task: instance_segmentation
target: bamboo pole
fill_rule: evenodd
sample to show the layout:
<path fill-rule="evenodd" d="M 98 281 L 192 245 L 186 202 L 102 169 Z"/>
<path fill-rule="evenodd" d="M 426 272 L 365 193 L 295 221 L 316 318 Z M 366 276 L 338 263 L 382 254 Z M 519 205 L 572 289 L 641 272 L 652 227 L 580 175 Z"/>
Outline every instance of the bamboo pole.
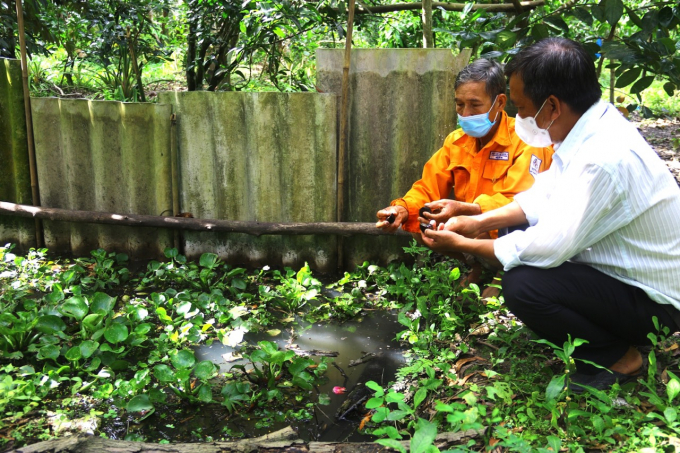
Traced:
<path fill-rule="evenodd" d="M 16 8 L 18 24 L 18 29 L 21 57 L 21 62 L 25 115 L 26 121 L 27 141 L 32 199 L 33 206 L 40 206 L 40 201 L 36 162 L 30 98 L 28 82 L 27 54 L 26 47 L 22 0 L 16 0 Z M 36 217 L 35 222 L 35 228 L 36 244 L 37 248 L 43 247 L 44 243 L 42 233 L 42 225 L 40 220 Z"/>
<path fill-rule="evenodd" d="M 340 119 L 340 133 L 338 149 L 337 180 L 337 207 L 336 218 L 337 222 L 342 222 L 344 218 L 345 204 L 345 195 L 346 191 L 345 187 L 346 163 L 348 159 L 349 125 L 348 113 L 349 105 L 349 75 L 351 59 L 351 50 L 355 0 L 349 0 L 347 29 L 343 67 Z M 344 260 L 343 251 L 343 242 L 339 237 L 338 244 L 338 269 L 342 268 Z"/>
<path fill-rule="evenodd" d="M 309 235 L 313 234 L 346 236 L 355 235 L 370 235 L 374 236 L 391 234 L 375 227 L 375 223 L 343 222 L 290 223 L 273 223 L 177 217 L 113 213 L 90 211 L 71 210 L 30 206 L 0 201 L 0 215 L 4 215 L 78 223 L 105 224 L 125 226 L 162 228 L 167 229 L 213 232 L 243 233 L 255 236 L 270 235 Z M 400 236 L 410 236 L 409 233 L 399 230 L 396 234 Z"/>
<path fill-rule="evenodd" d="M 422 0 L 422 15 L 423 37 L 423 48 L 434 48 L 434 37 L 432 27 L 432 0 Z"/>
<path fill-rule="evenodd" d="M 172 112 L 170 119 L 171 123 L 170 136 L 170 141 L 171 145 L 170 149 L 171 157 L 171 174 L 172 196 L 172 212 L 174 218 L 180 214 L 179 196 L 178 148 L 177 145 L 177 126 L 176 128 L 177 119 L 176 114 Z M 182 255 L 184 252 L 181 247 L 183 243 L 180 236 L 180 230 L 176 230 L 173 235 L 174 242 L 174 246 Z"/>

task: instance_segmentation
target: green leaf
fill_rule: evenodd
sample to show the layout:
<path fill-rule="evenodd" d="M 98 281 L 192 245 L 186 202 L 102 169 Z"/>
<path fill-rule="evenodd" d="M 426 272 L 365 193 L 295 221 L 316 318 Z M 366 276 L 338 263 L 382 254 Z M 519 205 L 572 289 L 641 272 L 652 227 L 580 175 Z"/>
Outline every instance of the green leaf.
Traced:
<path fill-rule="evenodd" d="M 110 314 L 115 304 L 116 299 L 104 293 L 100 292 L 96 292 L 93 297 L 90 306 L 92 313 L 98 313 L 104 315 Z"/>
<path fill-rule="evenodd" d="M 547 437 L 548 445 L 553 452 L 559 452 L 561 449 L 562 444 L 562 440 L 558 437 L 552 435 Z"/>
<path fill-rule="evenodd" d="M 151 329 L 153 325 L 149 323 L 143 323 L 137 325 L 134 330 L 134 333 L 138 335 L 144 335 L 148 333 Z"/>
<path fill-rule="evenodd" d="M 642 28 L 645 32 L 650 33 L 654 32 L 658 28 L 659 24 L 658 11 L 656 10 L 651 10 L 644 15 L 642 19 L 642 24 L 643 24 Z"/>
<path fill-rule="evenodd" d="M 671 95 L 672 97 L 675 92 L 676 86 L 670 82 L 667 82 L 663 84 L 663 88 L 666 93 L 670 98 Z"/>
<path fill-rule="evenodd" d="M 631 87 L 630 92 L 631 94 L 635 94 L 639 93 L 650 86 L 653 83 L 655 76 L 651 75 L 649 76 L 643 77 L 640 79 Z"/>
<path fill-rule="evenodd" d="M 218 255 L 217 255 L 213 253 L 205 253 L 203 254 L 202 254 L 199 260 L 199 265 L 202 267 L 211 269 L 215 267 L 218 261 Z"/>
<path fill-rule="evenodd" d="M 100 322 L 104 315 L 100 314 L 89 314 L 82 320 L 82 324 L 89 330 L 92 331 L 96 329 L 98 325 L 99 321 Z"/>
<path fill-rule="evenodd" d="M 330 405 L 331 401 L 330 395 L 323 393 L 318 395 L 318 404 L 326 406 L 326 405 Z"/>
<path fill-rule="evenodd" d="M 231 282 L 231 286 L 234 288 L 241 290 L 246 290 L 247 286 L 246 282 L 240 278 L 233 278 Z"/>
<path fill-rule="evenodd" d="M 397 421 L 401 420 L 412 413 L 411 411 L 401 410 L 397 410 L 390 412 L 387 417 L 387 420 L 392 421 Z"/>
<path fill-rule="evenodd" d="M 153 372 L 157 380 L 164 383 L 177 381 L 176 380 L 174 373 L 170 367 L 164 364 L 159 364 L 153 367 Z"/>
<path fill-rule="evenodd" d="M 664 416 L 670 425 L 676 421 L 677 417 L 677 412 L 674 408 L 670 407 L 667 407 L 664 411 Z"/>
<path fill-rule="evenodd" d="M 66 325 L 63 320 L 59 317 L 54 315 L 44 315 L 39 317 L 36 325 L 36 329 L 42 333 L 47 334 L 53 334 L 64 331 L 66 329 Z"/>
<path fill-rule="evenodd" d="M 393 449 L 398 451 L 401 453 L 405 453 L 407 452 L 406 448 L 402 444 L 402 443 L 394 439 L 378 439 L 374 441 L 374 442 Z M 473 4 L 472 2 L 466 4 L 466 7 Z"/>
<path fill-rule="evenodd" d="M 659 22 L 661 26 L 666 27 L 670 26 L 674 18 L 674 12 L 669 6 L 665 6 L 659 11 L 658 16 Z"/>
<path fill-rule="evenodd" d="M 593 17 L 587 9 L 583 7 L 576 7 L 571 11 L 572 15 L 589 27 L 593 25 Z"/>
<path fill-rule="evenodd" d="M 45 359 L 49 358 L 50 359 L 55 360 L 59 357 L 60 353 L 60 349 L 54 345 L 48 345 L 41 347 L 38 351 L 38 359 Z"/>
<path fill-rule="evenodd" d="M 666 51 L 665 55 L 672 55 L 676 50 L 676 41 L 670 38 L 666 37 L 662 38 L 659 38 L 657 41 L 663 45 Z"/>
<path fill-rule="evenodd" d="M 668 371 L 668 373 L 671 378 L 667 385 L 666 391 L 668 396 L 669 403 L 672 403 L 673 401 L 680 392 L 680 381 L 672 372 Z"/>
<path fill-rule="evenodd" d="M 399 431 L 393 426 L 385 426 L 375 430 L 372 434 L 378 436 L 385 434 L 391 439 L 401 439 L 402 437 L 399 433 Z"/>
<path fill-rule="evenodd" d="M 569 28 L 565 21 L 560 17 L 558 16 L 548 16 L 544 18 L 545 22 L 546 22 L 558 29 L 563 31 L 563 32 L 567 33 L 569 32 Z"/>
<path fill-rule="evenodd" d="M 298 375 L 294 376 L 292 380 L 293 384 L 305 390 L 312 390 L 314 386 L 309 382 L 312 381 L 311 375 L 305 372 Z"/>
<path fill-rule="evenodd" d="M 546 399 L 549 401 L 554 401 L 562 392 L 564 388 L 564 383 L 566 375 L 564 374 L 553 376 L 550 382 L 546 389 Z"/>
<path fill-rule="evenodd" d="M 414 409 L 418 407 L 426 397 L 427 395 L 427 389 L 422 387 L 420 388 L 419 388 L 414 397 L 413 405 Z"/>
<path fill-rule="evenodd" d="M 496 39 L 496 43 L 500 46 L 506 48 L 514 46 L 517 40 L 518 34 L 509 30 L 503 30 L 497 35 Z"/>
<path fill-rule="evenodd" d="M 584 344 L 587 344 L 588 342 L 587 340 L 579 338 L 575 338 L 573 341 L 573 345 L 574 347 L 578 347 Z M 570 353 L 569 355 L 571 355 Z"/>
<path fill-rule="evenodd" d="M 592 5 L 591 10 L 592 16 L 597 20 L 600 22 L 604 22 L 605 21 L 604 10 L 604 6 L 602 1 L 600 4 L 596 5 Z"/>
<path fill-rule="evenodd" d="M 382 397 L 373 397 L 367 401 L 365 405 L 366 409 L 374 409 L 379 407 L 382 406 L 384 401 Z"/>
<path fill-rule="evenodd" d="M 386 419 L 390 411 L 387 407 L 379 407 L 375 409 L 375 410 L 372 417 L 372 421 L 375 423 L 380 423 Z"/>
<path fill-rule="evenodd" d="M 79 347 L 77 346 L 73 346 L 66 352 L 65 356 L 67 360 L 74 361 L 80 360 L 82 358 L 82 354 Z"/>
<path fill-rule="evenodd" d="M 531 35 L 537 40 L 543 39 L 549 37 L 550 35 L 549 31 L 546 25 L 542 24 L 537 24 L 533 26 L 531 31 Z"/>
<path fill-rule="evenodd" d="M 624 4 L 625 9 L 629 19 L 638 27 L 642 29 L 644 25 L 642 21 L 638 15 L 631 9 Z"/>
<path fill-rule="evenodd" d="M 115 360 L 110 364 L 110 368 L 114 371 L 123 371 L 128 369 L 130 365 L 130 363 L 126 360 L 118 359 L 120 360 Z"/>
<path fill-rule="evenodd" d="M 380 396 L 384 395 L 384 391 L 382 387 L 374 381 L 366 381 L 365 386 L 372 390 L 376 392 L 376 396 Z"/>
<path fill-rule="evenodd" d="M 144 395 L 138 395 L 134 397 L 127 403 L 126 408 L 127 412 L 144 412 L 149 411 L 154 409 L 154 407 L 150 400 L 148 396 L 143 394 Z"/>
<path fill-rule="evenodd" d="M 174 366 L 179 369 L 187 369 L 193 367 L 196 361 L 194 353 L 188 350 L 182 350 L 171 356 L 171 361 Z"/>
<path fill-rule="evenodd" d="M 80 321 L 87 315 L 89 309 L 84 297 L 80 296 L 75 296 L 65 301 L 61 308 L 61 312 L 68 316 L 72 317 Z"/>
<path fill-rule="evenodd" d="M 104 334 L 105 339 L 109 342 L 115 344 L 125 341 L 129 335 L 128 328 L 123 324 L 118 323 L 114 323 L 105 329 Z"/>
<path fill-rule="evenodd" d="M 616 80 L 615 87 L 620 88 L 626 87 L 631 84 L 636 80 L 637 80 L 640 75 L 642 71 L 642 67 L 635 67 L 622 73 Z"/>
<path fill-rule="evenodd" d="M 386 401 L 389 403 L 395 403 L 406 400 L 405 399 L 405 395 L 397 392 L 389 392 L 386 396 Z"/>
<path fill-rule="evenodd" d="M 79 346 L 81 353 L 83 358 L 88 358 L 96 351 L 99 346 L 99 343 L 95 341 L 89 340 L 87 340 L 82 342 Z"/>
<path fill-rule="evenodd" d="M 205 380 L 209 379 L 214 376 L 217 372 L 217 368 L 210 360 L 206 360 L 198 363 L 194 369 L 194 375 L 199 379 Z"/>
<path fill-rule="evenodd" d="M 203 402 L 207 403 L 212 401 L 212 391 L 211 386 L 206 384 L 202 384 L 199 389 L 198 394 L 198 399 L 202 402 Z"/>
<path fill-rule="evenodd" d="M 410 442 L 410 453 L 424 453 L 432 446 L 437 434 L 437 425 L 421 418 L 419 418 L 417 423 L 416 430 Z"/>
<path fill-rule="evenodd" d="M 609 24 L 613 26 L 618 22 L 621 17 L 623 13 L 624 7 L 622 0 L 606 0 L 604 8 L 604 15 L 606 20 Z"/>

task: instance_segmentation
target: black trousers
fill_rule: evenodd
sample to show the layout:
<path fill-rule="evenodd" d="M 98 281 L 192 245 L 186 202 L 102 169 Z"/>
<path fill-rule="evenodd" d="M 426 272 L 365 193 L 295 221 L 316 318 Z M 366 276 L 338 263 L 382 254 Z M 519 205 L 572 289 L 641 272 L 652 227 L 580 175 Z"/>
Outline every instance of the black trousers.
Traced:
<path fill-rule="evenodd" d="M 574 357 L 591 361 L 608 368 L 622 358 L 630 346 L 649 344 L 648 333 L 657 333 L 651 318 L 656 315 L 660 325 L 669 327 L 672 332 L 678 330 L 673 318 L 663 306 L 651 300 L 643 290 L 619 281 L 587 265 L 566 262 L 558 267 L 547 269 L 525 266 L 516 267 L 505 273 L 502 282 L 505 304 L 521 321 L 538 335 L 561 347 L 567 339 L 567 333 L 572 339 L 581 338 L 589 342 L 576 348 Z M 601 370 L 576 360 L 578 372 L 593 374 Z"/>

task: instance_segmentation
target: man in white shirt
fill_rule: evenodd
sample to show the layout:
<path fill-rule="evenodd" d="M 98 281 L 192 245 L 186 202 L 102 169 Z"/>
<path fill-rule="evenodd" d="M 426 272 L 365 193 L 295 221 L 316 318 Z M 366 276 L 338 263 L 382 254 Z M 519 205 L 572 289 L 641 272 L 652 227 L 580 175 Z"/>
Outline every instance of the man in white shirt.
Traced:
<path fill-rule="evenodd" d="M 511 98 L 517 107 L 516 131 L 531 147 L 555 143 L 552 168 L 538 175 L 532 188 L 517 195 L 511 204 L 476 216 L 455 217 L 422 235 L 424 242 L 436 252 L 455 251 L 475 254 L 505 269 L 503 285 L 505 302 L 512 312 L 537 334 L 556 344 L 562 344 L 568 336 L 589 341 L 576 349 L 573 357 L 596 363 L 610 369 L 606 371 L 577 360 L 578 372 L 572 378 L 574 382 L 601 388 L 637 377 L 644 361 L 635 346 L 648 343 L 647 333 L 656 332 L 652 318 L 673 331 L 678 330 L 680 302 L 680 189 L 668 169 L 635 129 L 612 105 L 601 101 L 601 92 L 592 57 L 580 44 L 563 38 L 548 38 L 520 51 L 506 66 Z M 479 233 L 527 222 L 531 225 L 526 231 L 517 231 L 495 240 L 475 240 Z"/>

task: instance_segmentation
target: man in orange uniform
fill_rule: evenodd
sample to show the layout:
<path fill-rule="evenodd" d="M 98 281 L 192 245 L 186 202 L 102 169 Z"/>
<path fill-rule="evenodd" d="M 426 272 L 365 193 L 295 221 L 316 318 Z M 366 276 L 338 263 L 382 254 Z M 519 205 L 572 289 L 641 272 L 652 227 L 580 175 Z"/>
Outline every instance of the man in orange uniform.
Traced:
<path fill-rule="evenodd" d="M 514 132 L 515 119 L 507 116 L 504 110 L 507 100 L 505 92 L 506 87 L 502 66 L 493 60 L 479 59 L 465 67 L 458 75 L 455 84 L 455 99 L 460 129 L 455 130 L 446 138 L 443 146 L 425 165 L 422 176 L 403 197 L 392 201 L 389 207 L 378 211 L 376 227 L 392 232 L 400 227 L 411 232 L 421 244 L 419 210 L 424 206 L 430 207 L 431 213 L 423 213 L 425 223 L 434 220 L 439 224 L 454 216 L 478 214 L 510 204 L 515 194 L 526 190 L 533 184 L 535 175 L 547 169 L 552 161 L 553 147 L 536 148 L 526 145 Z M 448 199 L 452 188 L 455 199 Z"/>

